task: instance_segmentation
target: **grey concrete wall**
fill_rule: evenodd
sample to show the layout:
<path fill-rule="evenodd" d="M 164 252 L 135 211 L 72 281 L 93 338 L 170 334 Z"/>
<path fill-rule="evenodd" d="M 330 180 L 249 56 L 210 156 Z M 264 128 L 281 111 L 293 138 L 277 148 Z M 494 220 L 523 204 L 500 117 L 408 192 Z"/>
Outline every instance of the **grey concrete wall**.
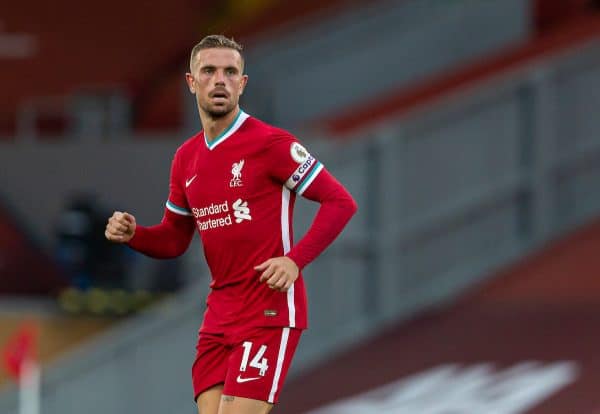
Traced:
<path fill-rule="evenodd" d="M 15 211 L 46 244 L 51 243 L 57 218 L 66 201 L 75 193 L 84 192 L 95 194 L 100 202 L 108 206 L 132 212 L 142 224 L 151 224 L 160 220 L 168 194 L 168 181 L 171 159 L 180 141 L 175 139 L 139 142 L 132 141 L 129 137 L 121 139 L 117 137 L 110 141 L 73 141 L 17 143 L 0 142 L 0 193 Z"/>
<path fill-rule="evenodd" d="M 285 33 L 270 34 L 270 40 L 254 48 L 250 45 L 247 52 L 247 69 L 250 79 L 244 101 L 248 109 L 266 119 L 286 127 L 293 127 L 305 121 L 334 113 L 342 108 L 384 95 L 394 88 L 411 85 L 430 76 L 469 62 L 525 39 L 530 29 L 530 8 L 528 3 L 521 0 L 490 1 L 484 0 L 442 1 L 432 0 L 392 0 L 374 2 L 369 6 L 350 10 L 333 18 L 310 24 L 299 24 L 296 31 L 287 29 Z"/>

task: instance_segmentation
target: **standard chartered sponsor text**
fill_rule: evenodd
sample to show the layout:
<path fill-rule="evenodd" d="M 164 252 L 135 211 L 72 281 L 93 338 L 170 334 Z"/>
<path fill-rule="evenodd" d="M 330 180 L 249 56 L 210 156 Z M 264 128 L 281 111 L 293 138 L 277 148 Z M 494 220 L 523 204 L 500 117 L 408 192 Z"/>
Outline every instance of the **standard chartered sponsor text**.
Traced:
<path fill-rule="evenodd" d="M 217 214 L 224 212 L 229 212 L 229 206 L 227 200 L 220 204 L 211 203 L 210 206 L 199 208 L 192 208 L 192 213 L 196 219 L 210 215 Z"/>
<path fill-rule="evenodd" d="M 232 219 L 230 214 L 223 218 L 213 219 L 209 219 L 202 221 L 197 219 L 197 225 L 200 231 L 211 229 L 232 225 Z"/>
<path fill-rule="evenodd" d="M 223 203 L 212 203 L 208 206 L 198 208 L 193 206 L 192 213 L 195 218 L 199 230 L 201 231 L 223 227 L 227 226 L 231 226 L 234 222 L 230 213 L 230 208 L 229 203 L 226 199 Z M 249 208 L 247 208 L 247 202 L 243 202 L 239 199 L 233 203 L 234 210 L 234 214 L 236 218 L 235 223 L 239 223 L 244 220 L 251 220 L 251 216 L 249 214 Z M 215 215 L 223 215 L 220 217 L 209 217 Z M 227 214 L 223 216 L 224 213 L 228 213 Z"/>

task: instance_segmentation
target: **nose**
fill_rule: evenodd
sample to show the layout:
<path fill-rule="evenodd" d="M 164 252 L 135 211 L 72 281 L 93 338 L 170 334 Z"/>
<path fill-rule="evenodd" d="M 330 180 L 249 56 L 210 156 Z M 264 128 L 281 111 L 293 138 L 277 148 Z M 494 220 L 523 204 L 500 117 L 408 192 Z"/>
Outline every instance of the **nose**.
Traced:
<path fill-rule="evenodd" d="M 219 70 L 215 71 L 215 76 L 214 80 L 216 85 L 225 85 L 225 74 L 223 70 Z"/>

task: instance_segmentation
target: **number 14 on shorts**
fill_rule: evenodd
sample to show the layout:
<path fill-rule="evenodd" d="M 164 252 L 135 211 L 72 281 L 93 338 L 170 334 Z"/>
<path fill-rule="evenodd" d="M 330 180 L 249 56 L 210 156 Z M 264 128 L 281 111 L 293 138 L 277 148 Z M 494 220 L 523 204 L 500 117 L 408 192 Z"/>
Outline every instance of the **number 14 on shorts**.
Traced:
<path fill-rule="evenodd" d="M 267 359 L 263 356 L 267 349 L 266 345 L 261 345 L 257 352 L 251 360 L 250 359 L 253 347 L 253 343 L 249 341 L 245 341 L 242 345 L 244 349 L 242 360 L 240 366 L 240 372 L 246 372 L 248 365 L 248 361 L 250 360 L 249 366 L 255 368 L 259 369 L 259 376 L 265 376 L 268 369 L 268 364 Z"/>

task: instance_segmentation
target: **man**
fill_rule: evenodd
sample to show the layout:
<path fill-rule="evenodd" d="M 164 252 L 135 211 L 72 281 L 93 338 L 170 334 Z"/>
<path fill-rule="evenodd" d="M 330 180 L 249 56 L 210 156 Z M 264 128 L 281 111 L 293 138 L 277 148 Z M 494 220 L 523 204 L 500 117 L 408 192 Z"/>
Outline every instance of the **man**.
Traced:
<path fill-rule="evenodd" d="M 354 199 L 291 134 L 262 122 L 244 113 L 237 104 L 248 79 L 243 73 L 244 63 L 241 45 L 223 36 L 214 35 L 206 37 L 193 48 L 186 80 L 191 93 L 195 95 L 203 130 L 188 140 L 177 150 L 172 163 L 169 197 L 161 224 L 151 227 L 138 226 L 133 215 L 116 211 L 108 221 L 105 234 L 110 241 L 124 243 L 149 256 L 160 258 L 176 257 L 186 250 L 197 227 L 212 277 L 203 323 L 200 329 L 196 357 L 192 369 L 194 392 L 199 414 L 267 414 L 276 402 L 301 334 L 307 326 L 305 286 L 299 271 L 315 258 L 337 237 L 356 210 Z M 297 245 L 293 246 L 291 217 L 296 193 L 322 204 L 307 233 Z"/>

